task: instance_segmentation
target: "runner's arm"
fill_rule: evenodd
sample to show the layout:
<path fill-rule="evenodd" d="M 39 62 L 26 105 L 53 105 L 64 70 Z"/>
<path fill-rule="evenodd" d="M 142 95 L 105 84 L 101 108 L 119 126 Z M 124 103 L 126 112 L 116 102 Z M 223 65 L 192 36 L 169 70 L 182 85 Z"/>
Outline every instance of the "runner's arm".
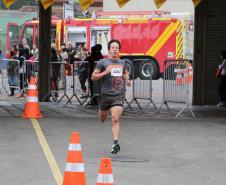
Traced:
<path fill-rule="evenodd" d="M 111 66 L 108 66 L 105 70 L 101 72 L 101 70 L 97 68 L 96 68 L 92 74 L 92 75 L 91 79 L 95 81 L 96 80 L 98 80 L 111 73 Z"/>
<path fill-rule="evenodd" d="M 127 86 L 131 86 L 131 82 L 129 78 L 129 74 L 127 70 L 126 69 L 123 73 L 123 78 L 126 82 Z"/>
<path fill-rule="evenodd" d="M 107 74 L 106 70 L 102 72 L 99 70 L 97 69 L 96 68 L 92 74 L 91 79 L 95 81 L 96 80 L 98 80 L 102 78 L 106 75 L 107 75 Z"/>

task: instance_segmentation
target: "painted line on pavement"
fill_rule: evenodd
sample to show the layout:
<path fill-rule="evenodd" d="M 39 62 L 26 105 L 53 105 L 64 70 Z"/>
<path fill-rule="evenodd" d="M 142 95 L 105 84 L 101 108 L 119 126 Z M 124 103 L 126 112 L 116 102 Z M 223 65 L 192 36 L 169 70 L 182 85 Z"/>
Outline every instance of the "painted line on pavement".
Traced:
<path fill-rule="evenodd" d="M 52 153 L 48 144 L 44 135 L 40 126 L 40 125 L 36 119 L 31 119 L 31 121 L 36 133 L 41 146 L 44 152 L 46 158 L 48 162 L 53 174 L 58 185 L 62 185 L 62 182 L 63 178 L 59 168 L 56 162 Z"/>

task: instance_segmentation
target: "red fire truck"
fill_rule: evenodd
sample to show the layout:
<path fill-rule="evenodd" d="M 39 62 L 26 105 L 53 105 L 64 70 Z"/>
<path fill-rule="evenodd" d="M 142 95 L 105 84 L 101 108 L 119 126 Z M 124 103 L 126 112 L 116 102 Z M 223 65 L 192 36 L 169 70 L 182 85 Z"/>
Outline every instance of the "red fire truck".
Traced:
<path fill-rule="evenodd" d="M 19 25 L 16 23 L 11 23 L 11 22 L 7 24 L 7 38 L 6 49 L 10 51 L 10 47 L 14 44 L 20 42 L 25 38 L 27 39 L 28 44 L 32 49 L 32 45 L 35 44 L 38 46 L 39 41 L 38 37 L 39 27 L 39 21 L 35 18 L 32 20 L 28 20 L 23 23 L 23 25 Z M 53 42 L 54 44 L 56 37 L 56 26 L 59 19 L 58 17 L 52 16 L 51 38 L 51 42 Z"/>
<path fill-rule="evenodd" d="M 109 40 L 114 38 L 120 40 L 122 44 L 121 52 L 120 54 L 122 59 L 126 60 L 130 71 L 130 77 L 133 78 L 149 79 L 151 72 L 153 79 L 159 79 L 164 70 L 164 61 L 168 59 L 184 58 L 184 31 L 187 26 L 184 22 L 177 18 L 147 17 L 119 17 L 115 18 L 102 18 L 78 19 L 56 20 L 52 28 L 52 41 L 56 43 L 56 48 L 59 49 L 61 44 L 69 40 L 76 48 L 80 43 L 85 43 L 88 50 L 90 51 L 91 47 L 98 43 L 98 44 L 102 44 L 102 51 L 103 55 L 108 55 L 107 44 Z M 37 28 L 38 21 L 25 23 L 20 36 L 20 39 L 30 37 L 31 43 L 37 43 Z M 28 30 L 29 24 L 37 26 L 35 27 L 30 26 L 30 33 L 26 35 L 26 30 Z"/>

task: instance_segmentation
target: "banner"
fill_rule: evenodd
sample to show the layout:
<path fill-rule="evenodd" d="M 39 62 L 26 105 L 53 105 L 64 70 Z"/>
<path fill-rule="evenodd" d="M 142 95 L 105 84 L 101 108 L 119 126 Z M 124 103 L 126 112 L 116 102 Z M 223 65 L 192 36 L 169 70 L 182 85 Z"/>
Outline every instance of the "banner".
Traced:
<path fill-rule="evenodd" d="M 94 2 L 94 0 L 80 0 L 80 6 L 84 12 L 89 6 L 91 6 Z"/>
<path fill-rule="evenodd" d="M 3 2 L 7 8 L 8 8 L 17 0 L 3 0 Z"/>
<path fill-rule="evenodd" d="M 167 0 L 154 0 L 155 4 L 158 10 L 166 1 Z"/>
<path fill-rule="evenodd" d="M 202 1 L 200 0 L 192 0 L 194 5 L 195 5 L 195 7 Z"/>
<path fill-rule="evenodd" d="M 131 0 L 116 0 L 120 8 L 124 6 L 124 5 L 130 1 Z"/>
<path fill-rule="evenodd" d="M 41 2 L 45 10 L 54 3 L 55 0 L 41 0 Z"/>

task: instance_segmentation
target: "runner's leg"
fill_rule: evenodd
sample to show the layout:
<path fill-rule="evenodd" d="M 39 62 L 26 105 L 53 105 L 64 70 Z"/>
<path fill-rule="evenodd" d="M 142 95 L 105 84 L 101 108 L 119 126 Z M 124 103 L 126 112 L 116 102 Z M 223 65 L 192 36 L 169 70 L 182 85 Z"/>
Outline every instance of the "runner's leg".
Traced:
<path fill-rule="evenodd" d="M 99 116 L 100 122 L 104 122 L 107 118 L 109 113 L 109 110 L 104 111 L 100 110 L 99 111 Z"/>
<path fill-rule="evenodd" d="M 122 114 L 123 110 L 123 107 L 121 106 L 115 106 L 110 109 L 111 110 L 112 120 L 112 132 L 113 140 L 117 140 L 119 139 L 120 131 L 120 118 Z"/>

